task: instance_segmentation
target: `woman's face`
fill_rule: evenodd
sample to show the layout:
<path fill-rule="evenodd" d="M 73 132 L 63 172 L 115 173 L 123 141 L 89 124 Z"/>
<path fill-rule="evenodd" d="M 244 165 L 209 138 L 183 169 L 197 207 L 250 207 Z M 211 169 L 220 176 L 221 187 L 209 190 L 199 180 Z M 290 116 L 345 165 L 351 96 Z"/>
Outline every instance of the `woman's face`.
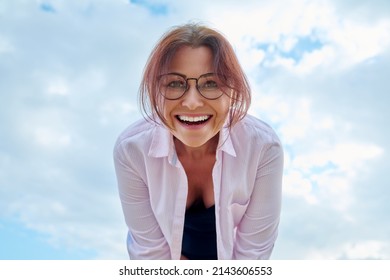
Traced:
<path fill-rule="evenodd" d="M 203 145 L 219 133 L 228 115 L 230 104 L 230 97 L 225 94 L 214 100 L 210 100 L 203 97 L 198 91 L 196 87 L 196 80 L 188 80 L 189 88 L 185 94 L 180 98 L 176 100 L 171 100 L 165 99 L 163 112 L 168 125 L 172 128 L 170 132 L 186 146 L 195 148 Z M 204 46 L 195 48 L 186 46 L 179 49 L 175 54 L 169 66 L 168 73 L 177 73 L 183 75 L 187 78 L 197 78 L 205 74 L 213 72 L 213 59 L 212 52 L 209 48 Z"/>

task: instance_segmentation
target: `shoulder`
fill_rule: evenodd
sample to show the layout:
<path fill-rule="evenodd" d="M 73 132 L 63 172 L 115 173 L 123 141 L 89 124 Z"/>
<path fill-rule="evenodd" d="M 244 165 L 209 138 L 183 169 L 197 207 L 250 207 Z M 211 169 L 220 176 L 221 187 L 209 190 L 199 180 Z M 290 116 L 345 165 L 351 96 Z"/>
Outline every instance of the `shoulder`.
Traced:
<path fill-rule="evenodd" d="M 156 127 L 158 125 L 150 121 L 144 119 L 140 119 L 126 127 L 119 135 L 117 141 L 118 142 L 126 141 L 127 140 L 137 138 L 141 136 L 141 137 L 146 135 Z"/>
<path fill-rule="evenodd" d="M 131 149 L 144 150 L 149 146 L 152 140 L 154 131 L 158 125 L 158 124 L 152 122 L 144 119 L 140 119 L 130 125 L 121 132 L 118 137 L 115 144 L 114 151 L 117 152 L 120 150 L 127 150 Z"/>
<path fill-rule="evenodd" d="M 251 115 L 248 115 L 240 121 L 233 127 L 231 132 L 233 137 L 237 141 L 243 143 L 243 141 L 255 142 L 265 144 L 280 144 L 280 141 L 276 133 L 270 125 L 259 119 Z"/>
<path fill-rule="evenodd" d="M 280 165 L 277 166 L 283 167 L 283 161 L 284 153 L 282 144 L 279 138 L 271 126 L 259 119 L 250 115 L 248 115 L 232 128 L 231 134 L 232 142 L 238 158 L 255 166 L 257 166 L 256 162 L 259 164 L 276 162 Z"/>

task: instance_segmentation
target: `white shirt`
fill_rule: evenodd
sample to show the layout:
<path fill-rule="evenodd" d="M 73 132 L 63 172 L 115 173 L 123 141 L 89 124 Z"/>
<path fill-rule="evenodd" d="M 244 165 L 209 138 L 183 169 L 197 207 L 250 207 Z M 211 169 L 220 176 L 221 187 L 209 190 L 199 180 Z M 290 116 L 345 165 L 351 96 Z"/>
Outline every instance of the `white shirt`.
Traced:
<path fill-rule="evenodd" d="M 277 236 L 281 207 L 281 196 L 283 165 L 283 151 L 279 139 L 271 128 L 263 122 L 251 116 L 247 116 L 230 130 L 223 128 L 220 133 L 219 146 L 216 152 L 216 160 L 212 173 L 215 201 L 218 259 L 269 259 Z M 129 229 L 127 243 L 130 259 L 180 259 L 187 194 L 187 178 L 183 167 L 177 157 L 172 134 L 163 126 L 143 119 L 129 126 L 119 137 L 114 148 L 114 159 L 120 197 L 126 223 Z"/>

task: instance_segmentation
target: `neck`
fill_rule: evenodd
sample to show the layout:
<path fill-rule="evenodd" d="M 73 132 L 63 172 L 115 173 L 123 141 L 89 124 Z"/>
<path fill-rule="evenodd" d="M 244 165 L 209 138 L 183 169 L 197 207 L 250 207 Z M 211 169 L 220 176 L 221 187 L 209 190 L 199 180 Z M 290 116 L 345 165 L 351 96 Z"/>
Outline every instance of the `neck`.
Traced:
<path fill-rule="evenodd" d="M 186 157 L 192 159 L 198 160 L 211 155 L 215 155 L 218 144 L 219 138 L 219 133 L 212 138 L 200 147 L 191 147 L 186 145 L 176 138 L 174 138 L 174 140 L 176 151 L 179 157 Z"/>

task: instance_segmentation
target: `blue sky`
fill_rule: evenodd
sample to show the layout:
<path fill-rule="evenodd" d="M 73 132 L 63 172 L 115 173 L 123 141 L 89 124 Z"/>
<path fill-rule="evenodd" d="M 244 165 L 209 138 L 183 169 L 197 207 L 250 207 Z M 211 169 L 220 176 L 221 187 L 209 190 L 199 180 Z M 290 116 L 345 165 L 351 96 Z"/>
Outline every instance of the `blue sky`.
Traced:
<path fill-rule="evenodd" d="M 272 259 L 390 259 L 390 228 L 389 147 L 389 131 L 386 123 L 389 118 L 390 28 L 390 4 L 386 1 L 317 1 L 313 0 L 275 1 L 216 1 L 125 0 L 39 1 L 5 0 L 0 3 L 0 259 L 127 259 L 125 243 L 126 231 L 118 197 L 112 161 L 112 148 L 118 134 L 130 123 L 141 117 L 137 103 L 137 91 L 146 59 L 160 35 L 172 26 L 192 21 L 205 23 L 225 34 L 234 47 L 253 88 L 253 102 L 250 112 L 273 126 L 283 142 L 286 156 L 283 197 L 283 210 L 279 236 Z"/>

